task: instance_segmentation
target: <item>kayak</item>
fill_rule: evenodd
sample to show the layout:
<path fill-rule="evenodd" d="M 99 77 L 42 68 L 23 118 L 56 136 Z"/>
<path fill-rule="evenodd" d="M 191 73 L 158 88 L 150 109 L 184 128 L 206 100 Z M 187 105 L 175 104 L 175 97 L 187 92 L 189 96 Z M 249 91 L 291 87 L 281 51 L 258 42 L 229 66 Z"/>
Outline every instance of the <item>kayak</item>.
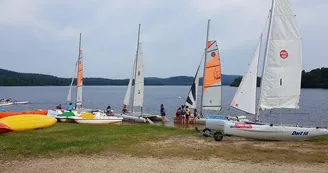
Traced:
<path fill-rule="evenodd" d="M 34 111 L 15 112 L 0 112 L 0 119 L 3 118 L 10 116 L 19 115 L 32 114 L 47 115 L 48 111 L 49 110 L 36 110 Z"/>
<path fill-rule="evenodd" d="M 11 116 L 0 119 L 0 134 L 3 133 L 7 133 L 11 131 L 18 132 L 23 131 L 40 129 L 50 127 L 54 125 L 57 121 L 55 118 L 38 114 L 24 114 L 24 116 L 18 115 Z"/>

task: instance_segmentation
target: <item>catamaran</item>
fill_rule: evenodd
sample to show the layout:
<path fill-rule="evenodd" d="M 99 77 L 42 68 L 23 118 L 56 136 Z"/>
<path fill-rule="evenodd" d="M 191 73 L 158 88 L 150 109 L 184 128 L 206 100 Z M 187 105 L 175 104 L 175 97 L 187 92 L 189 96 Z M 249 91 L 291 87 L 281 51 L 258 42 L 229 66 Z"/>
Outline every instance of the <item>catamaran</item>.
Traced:
<path fill-rule="evenodd" d="M 143 112 L 144 96 L 144 69 L 143 56 L 142 45 L 139 40 L 140 40 L 140 29 L 141 25 L 139 24 L 138 32 L 137 47 L 136 56 L 134 60 L 132 74 L 131 76 L 123 103 L 123 104 L 127 106 L 130 105 L 130 99 L 131 91 L 133 80 L 134 78 L 134 86 L 132 96 L 132 101 L 131 110 L 126 113 L 122 115 L 124 119 L 122 120 L 144 123 L 148 122 L 153 124 L 152 120 L 157 121 L 157 120 L 161 120 L 161 116 L 159 115 L 147 114 Z M 140 112 L 135 112 L 135 107 L 140 107 Z"/>
<path fill-rule="evenodd" d="M 60 120 L 58 121 L 64 122 L 69 121 L 76 120 L 80 122 L 87 122 L 91 121 L 98 124 L 110 122 L 115 121 L 122 121 L 122 117 L 112 116 L 106 116 L 106 114 L 102 111 L 83 108 L 82 104 L 83 98 L 83 54 L 81 46 L 81 43 L 82 33 L 80 33 L 79 44 L 79 48 L 78 59 L 76 64 L 77 70 L 77 76 L 76 93 L 76 97 L 75 110 L 71 111 L 76 115 L 74 116 L 63 116 L 57 115 L 56 118 Z M 86 112 L 91 112 L 96 113 L 97 111 L 97 116 L 93 117 L 94 118 L 89 118 L 85 120 L 87 118 L 80 117 L 78 116 Z M 74 76 L 71 81 L 71 82 L 67 98 L 67 104 L 68 104 L 72 103 L 72 99 L 71 92 L 74 79 Z M 59 114 L 62 110 L 58 110 Z"/>
<path fill-rule="evenodd" d="M 205 47 L 203 69 L 203 82 L 201 94 L 201 99 L 200 114 L 202 118 L 196 119 L 195 123 L 201 124 L 205 124 L 208 119 L 219 119 L 223 120 L 226 119 L 226 116 L 216 116 L 207 115 L 203 116 L 205 111 L 212 111 L 216 112 L 221 111 L 222 107 L 222 96 L 221 73 L 221 64 L 219 51 L 217 43 L 215 40 L 209 41 L 209 36 L 210 20 L 208 20 L 207 29 L 206 42 Z M 197 93 L 199 82 L 199 70 L 203 60 L 203 56 L 198 67 L 192 84 L 188 94 L 185 104 L 187 106 L 191 109 L 197 109 Z M 178 123 L 182 121 L 175 117 L 174 122 Z M 247 117 L 239 117 L 242 119 Z M 191 119 L 188 121 L 192 121 L 192 117 Z"/>
<path fill-rule="evenodd" d="M 269 17 L 269 22 L 265 53 L 262 72 L 259 101 L 256 108 L 256 89 L 258 66 L 258 61 L 261 47 L 262 35 L 256 50 L 249 66 L 248 72 L 245 74 L 232 102 L 231 106 L 247 113 L 255 115 L 255 122 L 247 122 L 239 123 L 226 121 L 224 125 L 224 134 L 260 140 L 276 140 L 280 141 L 291 140 L 307 140 L 317 136 L 328 135 L 328 129 L 320 127 L 310 127 L 291 126 L 267 124 L 258 122 L 259 118 L 260 110 L 285 109 L 298 109 L 301 87 L 302 55 L 302 44 L 299 29 L 296 22 L 295 15 L 293 14 L 289 0 L 272 0 L 272 4 Z M 218 133 L 213 137 L 217 140 L 222 140 L 222 134 Z"/>

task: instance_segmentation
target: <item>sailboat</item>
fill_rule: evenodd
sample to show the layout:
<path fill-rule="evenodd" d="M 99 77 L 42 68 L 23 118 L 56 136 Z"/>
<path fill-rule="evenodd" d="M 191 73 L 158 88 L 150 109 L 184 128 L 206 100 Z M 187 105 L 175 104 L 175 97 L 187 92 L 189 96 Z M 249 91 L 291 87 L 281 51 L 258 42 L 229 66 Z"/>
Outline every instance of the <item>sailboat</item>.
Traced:
<path fill-rule="evenodd" d="M 224 134 L 260 140 L 272 140 L 285 141 L 292 140 L 307 140 L 317 136 L 328 135 L 328 129 L 320 127 L 311 127 L 289 126 L 260 123 L 259 118 L 260 110 L 285 109 L 298 109 L 301 87 L 302 53 L 302 47 L 301 38 L 294 14 L 293 14 L 289 0 L 272 0 L 272 4 L 270 12 L 268 32 L 266 42 L 265 57 L 264 57 L 260 91 L 258 104 L 256 107 L 256 83 L 258 67 L 258 62 L 261 45 L 261 37 L 253 58 L 249 66 L 248 72 L 244 76 L 233 100 L 231 106 L 247 113 L 255 115 L 255 122 L 246 122 L 240 123 L 226 121 L 224 125 Z M 215 139 L 222 140 L 222 136 L 214 136 Z"/>
<path fill-rule="evenodd" d="M 140 29 L 141 25 L 139 24 L 138 32 L 137 47 L 136 56 L 134 60 L 132 74 L 131 76 L 123 103 L 123 104 L 127 106 L 130 105 L 130 98 L 133 80 L 134 78 L 134 87 L 132 91 L 132 100 L 131 111 L 127 112 L 126 114 L 122 114 L 123 118 L 123 120 L 127 121 L 131 121 L 143 123 L 150 122 L 148 123 L 153 123 L 152 120 L 161 120 L 161 116 L 158 115 L 146 114 L 143 112 L 144 94 L 144 69 L 143 56 L 142 45 L 139 40 L 140 40 Z M 135 107 L 140 107 L 140 112 L 135 112 Z"/>
<path fill-rule="evenodd" d="M 196 119 L 194 123 L 201 124 L 206 124 L 207 119 L 217 119 L 222 120 L 226 119 L 226 116 L 212 115 L 207 115 L 203 116 L 205 111 L 212 111 L 216 112 L 221 111 L 222 107 L 222 96 L 221 73 L 221 64 L 219 51 L 217 41 L 213 40 L 209 40 L 209 36 L 210 20 L 208 20 L 205 51 L 204 53 L 203 74 L 203 83 L 201 93 L 201 99 L 200 114 L 202 118 Z M 202 57 L 201 61 L 198 67 L 192 84 L 186 100 L 185 105 L 192 109 L 197 109 L 197 93 L 199 82 L 199 70 L 202 63 L 203 57 Z M 176 118 L 173 120 L 177 123 L 182 122 Z M 193 121 L 191 117 L 189 121 Z"/>

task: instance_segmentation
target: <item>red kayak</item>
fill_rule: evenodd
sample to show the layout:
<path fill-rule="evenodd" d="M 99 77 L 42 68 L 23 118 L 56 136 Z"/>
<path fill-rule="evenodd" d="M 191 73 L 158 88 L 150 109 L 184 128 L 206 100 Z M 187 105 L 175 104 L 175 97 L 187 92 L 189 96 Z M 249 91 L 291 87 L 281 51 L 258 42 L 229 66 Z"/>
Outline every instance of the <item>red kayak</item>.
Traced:
<path fill-rule="evenodd" d="M 36 111 L 16 112 L 0 112 L 0 119 L 6 117 L 16 115 L 32 114 L 34 114 L 47 115 L 48 111 L 49 110 L 36 110 Z"/>

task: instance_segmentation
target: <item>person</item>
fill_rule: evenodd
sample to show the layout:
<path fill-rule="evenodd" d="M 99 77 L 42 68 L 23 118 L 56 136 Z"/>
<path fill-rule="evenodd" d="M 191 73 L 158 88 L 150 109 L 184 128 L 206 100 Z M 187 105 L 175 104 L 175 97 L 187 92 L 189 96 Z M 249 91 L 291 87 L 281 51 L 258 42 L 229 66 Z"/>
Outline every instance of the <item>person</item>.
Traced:
<path fill-rule="evenodd" d="M 11 100 L 11 98 L 9 98 L 5 100 L 7 101 L 5 102 L 10 102 Z"/>
<path fill-rule="evenodd" d="M 181 120 L 181 107 L 179 107 L 176 112 L 176 118 L 179 120 Z"/>
<path fill-rule="evenodd" d="M 67 109 L 70 113 L 73 109 L 73 107 L 72 103 L 69 103 L 68 107 L 67 108 Z"/>
<path fill-rule="evenodd" d="M 186 113 L 184 108 L 184 104 L 183 106 L 182 104 L 181 109 L 182 123 L 183 125 L 185 122 L 185 117 Z"/>
<path fill-rule="evenodd" d="M 163 105 L 164 104 L 161 104 L 160 109 L 160 113 L 162 117 L 162 122 L 165 122 L 165 116 L 166 114 L 165 109 Z"/>
<path fill-rule="evenodd" d="M 190 110 L 188 106 L 186 106 L 186 111 L 185 109 L 186 115 L 186 121 L 185 119 L 187 125 L 188 123 L 189 125 L 189 118 L 191 114 Z"/>
<path fill-rule="evenodd" d="M 62 109 L 61 104 L 60 104 L 56 106 L 56 110 L 57 109 L 61 110 Z"/>
<path fill-rule="evenodd" d="M 127 113 L 127 107 L 125 103 L 123 106 L 122 112 L 123 114 Z"/>
<path fill-rule="evenodd" d="M 107 106 L 106 110 L 106 114 L 107 116 L 111 116 L 111 112 L 112 110 L 110 105 L 108 106 Z"/>
<path fill-rule="evenodd" d="M 196 121 L 196 119 L 200 118 L 198 116 L 198 112 L 197 108 L 194 108 L 194 116 L 193 123 L 197 122 Z"/>

